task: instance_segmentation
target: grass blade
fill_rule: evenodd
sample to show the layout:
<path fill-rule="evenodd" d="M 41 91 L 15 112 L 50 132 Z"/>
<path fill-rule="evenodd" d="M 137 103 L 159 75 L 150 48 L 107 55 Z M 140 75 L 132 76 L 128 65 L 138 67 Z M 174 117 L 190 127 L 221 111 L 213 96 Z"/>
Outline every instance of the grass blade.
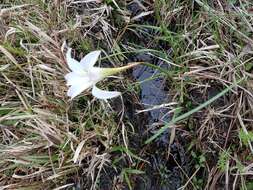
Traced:
<path fill-rule="evenodd" d="M 168 123 L 157 131 L 157 133 L 155 134 L 147 140 L 146 139 L 145 144 L 148 144 L 154 140 L 159 136 L 167 129 L 172 125 L 173 125 L 182 120 L 197 112 L 210 104 L 219 98 L 224 95 L 228 92 L 234 87 L 238 84 L 237 83 L 229 86 L 218 94 L 213 97 L 207 101 L 193 109 L 188 112 L 181 115 L 173 119 L 172 120 L 172 121 Z M 239 83 L 241 81 L 240 79 Z"/>

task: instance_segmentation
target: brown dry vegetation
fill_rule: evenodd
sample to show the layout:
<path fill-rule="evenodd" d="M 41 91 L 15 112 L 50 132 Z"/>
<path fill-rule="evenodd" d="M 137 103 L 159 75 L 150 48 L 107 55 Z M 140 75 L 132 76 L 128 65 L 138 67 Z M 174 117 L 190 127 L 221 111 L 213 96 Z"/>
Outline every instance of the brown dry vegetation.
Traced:
<path fill-rule="evenodd" d="M 0 182 L 0 189 L 141 189 L 163 188 L 180 189 L 253 189 L 253 144 L 253 65 L 252 61 L 253 47 L 253 3 L 248 0 L 231 1 L 219 0 L 208 1 L 200 0 L 191 1 L 187 0 L 130 1 L 96 0 L 85 1 L 65 0 L 43 1 L 17 0 L 13 1 L 3 0 L 0 5 Z M 111 67 L 125 65 L 134 56 L 141 53 L 148 54 L 158 60 L 147 65 L 161 71 L 160 75 L 166 80 L 166 87 L 170 100 L 163 104 L 169 104 L 170 115 L 172 123 L 167 124 L 160 121 L 147 128 L 148 110 L 141 104 L 139 88 L 141 82 L 136 82 L 129 72 L 124 76 L 125 80 L 116 79 L 104 81 L 99 85 L 123 91 L 123 101 L 119 98 L 105 102 L 97 100 L 87 91 L 70 102 L 66 94 L 67 88 L 63 77 L 68 71 L 65 58 L 66 43 L 74 49 L 73 57 L 79 60 L 87 53 L 100 48 L 103 53 L 99 63 Z M 149 131 L 159 130 L 162 126 L 170 127 L 170 133 L 165 135 L 167 141 L 162 145 L 158 143 L 160 136 L 154 142 L 144 143 L 154 133 Z M 168 185 L 174 178 L 169 177 L 173 172 L 172 165 L 179 173 L 180 182 Z M 159 62 L 170 65 L 168 69 L 159 69 Z M 156 156 L 160 156 L 161 163 L 157 166 L 153 163 Z M 223 90 L 234 84 L 233 88 L 222 95 Z M 137 186 L 148 181 L 151 185 Z M 193 109 L 203 104 L 203 109 Z M 187 117 L 176 119 L 186 113 Z M 209 101 L 217 94 L 221 96 Z M 142 109 L 141 114 L 135 114 Z"/>

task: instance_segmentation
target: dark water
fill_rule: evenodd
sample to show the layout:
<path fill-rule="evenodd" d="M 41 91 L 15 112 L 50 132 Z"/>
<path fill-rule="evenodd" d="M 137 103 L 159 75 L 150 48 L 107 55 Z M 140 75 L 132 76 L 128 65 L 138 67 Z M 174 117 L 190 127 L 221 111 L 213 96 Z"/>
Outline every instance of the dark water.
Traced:
<path fill-rule="evenodd" d="M 186 156 L 183 147 L 178 143 L 172 143 L 170 151 L 173 157 L 168 155 L 170 132 L 169 129 L 152 143 L 144 146 L 145 150 L 142 157 L 151 163 L 147 164 L 144 170 L 145 172 L 138 181 L 134 189 L 147 190 L 173 190 L 177 189 L 183 185 L 182 176 L 182 172 L 178 165 L 183 168 L 186 163 Z M 133 69 L 133 76 L 140 84 L 140 102 L 143 106 L 143 109 L 147 109 L 155 105 L 165 104 L 170 102 L 169 92 L 166 90 L 167 88 L 166 78 L 164 76 L 154 77 L 160 74 L 159 70 L 143 65 L 141 65 Z M 140 118 L 147 124 L 142 126 L 144 128 L 139 131 L 139 138 L 142 138 L 142 146 L 145 140 L 157 131 L 157 125 L 162 126 L 171 119 L 169 115 L 168 116 L 169 108 L 160 108 L 145 112 L 145 118 Z M 169 69 L 169 65 L 148 54 L 141 54 L 134 57 L 132 61 L 142 61 L 157 65 L 158 66 L 165 69 Z"/>
<path fill-rule="evenodd" d="M 156 125 L 160 126 L 165 124 L 165 123 L 169 122 L 170 118 L 168 113 L 169 109 L 165 107 L 161 106 L 160 108 L 152 109 L 153 106 L 157 106 L 165 104 L 169 102 L 169 98 L 168 91 L 166 91 L 166 78 L 163 76 L 159 76 L 160 72 L 156 69 L 143 65 L 139 65 L 133 69 L 133 76 L 136 80 L 140 82 L 140 97 L 141 103 L 145 109 L 151 108 L 148 112 L 147 110 L 148 117 L 146 117 L 149 126 L 147 130 L 151 133 L 156 133 Z M 155 64 L 161 68 L 165 69 L 169 69 L 169 65 L 155 58 L 151 55 L 145 54 L 140 54 L 134 58 L 134 61 L 142 61 L 150 63 Z M 158 141 L 162 141 L 166 144 L 168 141 L 168 134 L 169 130 L 167 130 L 158 139 Z"/>
<path fill-rule="evenodd" d="M 163 77 L 155 77 L 159 74 L 159 71 L 147 66 L 143 65 L 139 65 L 133 69 L 133 76 L 137 81 L 141 82 L 140 85 L 141 92 L 140 96 L 141 102 L 144 106 L 145 109 L 151 108 L 156 105 L 160 105 L 168 102 L 168 94 L 169 93 L 164 90 L 164 86 L 167 80 Z M 149 124 L 153 124 L 155 122 L 168 122 L 170 117 L 166 116 L 169 110 L 166 108 L 158 108 L 160 109 L 156 109 L 149 111 Z M 136 57 L 140 60 L 150 61 L 153 58 L 149 55 L 143 55 Z M 162 67 L 168 69 L 168 65 L 161 62 L 160 67 Z M 154 79 L 150 80 L 146 80 L 151 78 L 154 77 Z"/>

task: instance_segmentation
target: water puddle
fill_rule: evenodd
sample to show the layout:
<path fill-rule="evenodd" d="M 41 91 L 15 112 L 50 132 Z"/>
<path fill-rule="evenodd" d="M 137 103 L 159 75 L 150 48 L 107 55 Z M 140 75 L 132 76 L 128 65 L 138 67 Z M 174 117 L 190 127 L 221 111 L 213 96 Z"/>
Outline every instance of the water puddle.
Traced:
<path fill-rule="evenodd" d="M 139 65 L 133 69 L 133 76 L 139 83 L 140 81 L 140 91 L 141 89 L 140 97 L 141 103 L 144 107 L 144 109 L 147 109 L 149 114 L 148 123 L 150 125 L 161 122 L 163 123 L 169 121 L 169 117 L 167 113 L 168 113 L 169 109 L 167 108 L 162 107 L 161 105 L 167 103 L 169 99 L 167 90 L 166 92 L 165 90 L 166 80 L 163 76 L 159 76 L 160 72 L 157 70 L 153 68 L 143 65 Z M 146 54 L 141 54 L 143 55 L 136 56 L 135 59 L 137 61 L 153 62 L 154 58 L 150 55 Z M 158 63 L 158 66 L 164 69 L 168 69 L 168 64 L 164 63 L 160 61 L 160 63 Z M 158 108 L 161 107 L 163 108 Z"/>
<path fill-rule="evenodd" d="M 172 190 L 179 188 L 182 184 L 182 174 L 180 168 L 181 166 L 186 165 L 186 157 L 182 146 L 178 143 L 172 143 L 170 151 L 173 157 L 168 155 L 169 139 L 169 129 L 152 143 L 144 146 L 145 151 L 141 157 L 145 159 L 151 163 L 147 164 L 144 169 L 145 173 L 138 182 L 134 189 L 147 190 L 153 189 Z M 140 93 L 139 98 L 144 110 L 149 110 L 145 112 L 145 119 L 141 121 L 146 124 L 142 125 L 143 129 L 139 131 L 139 138 L 142 139 L 142 146 L 146 139 L 154 134 L 157 130 L 157 126 L 162 126 L 170 120 L 170 116 L 168 115 L 169 109 L 165 107 L 156 105 L 162 105 L 170 102 L 169 94 L 166 90 L 166 78 L 158 74 L 162 74 L 156 69 L 144 65 L 140 65 L 134 68 L 132 74 L 134 79 L 140 83 Z M 144 61 L 158 66 L 164 69 L 169 69 L 169 65 L 148 54 L 141 54 L 134 57 L 132 61 Z M 154 106 L 157 106 L 157 109 L 150 109 Z"/>

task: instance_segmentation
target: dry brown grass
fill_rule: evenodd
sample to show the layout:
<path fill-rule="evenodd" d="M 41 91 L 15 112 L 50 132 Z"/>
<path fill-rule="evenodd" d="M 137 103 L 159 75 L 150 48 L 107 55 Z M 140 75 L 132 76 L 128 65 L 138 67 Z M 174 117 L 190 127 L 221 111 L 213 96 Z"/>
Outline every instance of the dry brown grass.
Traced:
<path fill-rule="evenodd" d="M 80 58 L 87 52 L 97 48 L 99 42 L 107 52 L 112 45 L 112 35 L 113 29 L 108 23 L 109 7 L 95 1 L 79 3 L 71 1 L 53 1 L 49 3 L 24 1 L 16 1 L 2 4 L 0 14 L 1 22 L 0 49 L 1 55 L 0 59 L 1 69 L 0 83 L 1 95 L 0 99 L 1 107 L 0 115 L 1 129 L 1 155 L 0 168 L 1 178 L 0 183 L 1 189 L 17 189 L 21 188 L 38 189 L 62 189 L 75 186 L 86 186 L 95 185 L 100 172 L 105 164 L 110 161 L 109 149 L 118 125 L 113 119 L 112 112 L 107 105 L 101 104 L 90 97 L 83 97 L 78 101 L 70 102 L 66 94 L 65 82 L 63 77 L 67 70 L 62 44 L 67 40 L 69 44 L 77 50 L 75 56 Z M 86 182 L 81 178 L 87 175 Z"/>
<path fill-rule="evenodd" d="M 170 139 L 160 155 L 166 154 L 166 163 L 173 158 L 183 177 L 181 188 L 196 189 L 252 189 L 253 161 L 252 134 L 253 110 L 253 73 L 252 60 L 253 48 L 252 43 L 253 21 L 252 2 L 243 0 L 234 3 L 220 0 L 209 1 L 195 0 L 195 3 L 186 0 L 178 1 L 107 1 L 93 0 L 89 1 L 57 0 L 47 2 L 40 0 L 33 1 L 25 0 L 16 1 L 4 1 L 0 6 L 0 179 L 0 189 L 107 189 L 120 189 L 138 186 L 138 177 L 145 168 L 153 164 L 144 160 L 157 151 L 153 149 L 153 144 L 141 145 L 136 148 L 137 140 L 141 141 L 148 132 L 138 133 L 138 120 L 136 126 L 130 123 L 132 118 L 127 117 L 126 111 L 134 108 L 134 119 L 136 111 L 140 115 L 154 109 L 169 106 L 171 115 L 175 117 L 204 103 L 230 85 L 242 81 L 228 93 L 200 111 L 193 114 L 173 126 Z M 79 59 L 92 50 L 103 49 L 103 57 L 100 64 L 119 66 L 128 61 L 127 52 L 146 52 L 161 62 L 170 64 L 170 69 L 162 74 L 168 79 L 168 91 L 172 101 L 146 109 L 142 107 L 139 113 L 135 106 L 140 103 L 137 93 L 139 83 L 133 83 L 132 78 L 122 81 L 117 79 L 117 85 L 110 80 L 110 84 L 125 92 L 126 109 L 119 98 L 114 104 L 97 101 L 86 91 L 71 103 L 66 95 L 64 76 L 68 71 L 65 58 L 65 42 L 75 50 L 73 56 Z M 172 153 L 172 148 L 175 144 L 183 149 L 189 161 L 185 168 Z M 131 4 L 139 8 L 135 15 L 128 10 Z M 111 177 L 110 182 L 104 181 L 99 177 L 107 174 Z M 157 169 L 153 175 L 166 176 L 162 171 Z M 144 118 L 140 123 L 146 123 Z"/>

